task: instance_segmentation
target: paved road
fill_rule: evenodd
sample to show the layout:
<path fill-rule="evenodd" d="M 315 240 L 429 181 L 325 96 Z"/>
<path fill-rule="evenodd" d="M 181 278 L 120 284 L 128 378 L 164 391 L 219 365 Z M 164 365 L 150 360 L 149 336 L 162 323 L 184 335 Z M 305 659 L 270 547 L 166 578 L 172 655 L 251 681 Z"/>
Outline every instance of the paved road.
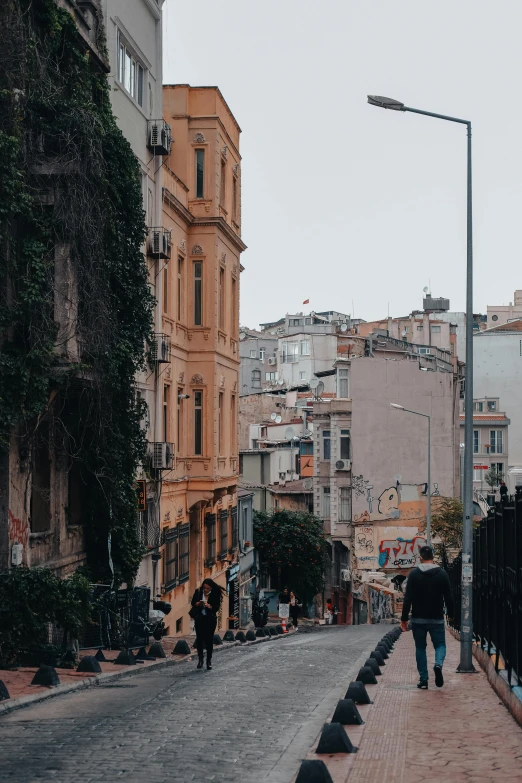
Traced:
<path fill-rule="evenodd" d="M 111 684 L 65 695 L 0 718 L 0 782 L 29 783 L 53 780 L 57 783 L 113 783 L 120 780 L 130 783 L 202 783 L 206 781 L 230 781 L 238 783 L 290 783 L 302 759 L 309 750 L 338 698 L 342 697 L 362 654 L 368 653 L 386 629 L 382 625 L 319 629 L 245 648 L 239 647 L 215 655 L 213 671 L 196 670 L 195 661 L 134 676 Z"/>

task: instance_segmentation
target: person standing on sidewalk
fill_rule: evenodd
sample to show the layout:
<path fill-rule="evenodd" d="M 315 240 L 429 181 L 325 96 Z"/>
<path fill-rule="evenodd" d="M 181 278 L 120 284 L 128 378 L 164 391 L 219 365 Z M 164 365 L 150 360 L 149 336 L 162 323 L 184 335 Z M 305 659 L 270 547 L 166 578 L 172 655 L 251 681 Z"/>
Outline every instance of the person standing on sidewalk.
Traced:
<path fill-rule="evenodd" d="M 293 625 L 297 631 L 298 625 L 298 618 L 300 611 L 301 605 L 294 592 L 290 591 L 290 597 L 289 610 Z"/>
<path fill-rule="evenodd" d="M 206 578 L 198 589 L 194 593 L 191 604 L 192 608 L 189 614 L 194 619 L 196 636 L 196 645 L 198 653 L 198 661 L 197 668 L 203 668 L 203 658 L 204 648 L 207 652 L 207 671 L 212 669 L 213 640 L 217 624 L 217 614 L 220 608 L 224 590 L 212 579 Z"/>
<path fill-rule="evenodd" d="M 407 632 L 410 607 L 412 612 L 411 626 L 416 648 L 416 659 L 420 680 L 417 687 L 421 689 L 428 689 L 427 635 L 429 632 L 435 651 L 435 661 L 434 670 L 436 687 L 442 687 L 444 683 L 442 669 L 446 653 L 444 615 L 444 604 L 449 618 L 454 616 L 454 603 L 448 574 L 433 562 L 433 549 L 429 546 L 422 546 L 419 551 L 421 563 L 409 575 L 406 588 L 401 619 L 401 631 Z"/>

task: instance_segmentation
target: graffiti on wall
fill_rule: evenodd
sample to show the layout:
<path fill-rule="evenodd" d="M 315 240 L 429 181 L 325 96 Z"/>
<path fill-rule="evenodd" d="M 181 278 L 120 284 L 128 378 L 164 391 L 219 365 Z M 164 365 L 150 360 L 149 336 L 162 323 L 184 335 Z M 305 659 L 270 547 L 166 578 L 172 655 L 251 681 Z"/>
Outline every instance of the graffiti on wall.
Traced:
<path fill-rule="evenodd" d="M 390 519 L 395 520 L 411 520 L 422 519 L 426 514 L 428 488 L 426 483 L 418 484 L 402 484 L 398 476 L 394 485 L 381 485 L 378 489 L 361 475 L 352 478 L 354 520 L 356 524 Z M 433 494 L 440 493 L 436 483 Z"/>
<path fill-rule="evenodd" d="M 368 569 L 375 569 L 378 565 L 378 551 L 376 545 L 373 525 L 359 527 L 355 530 L 354 545 L 353 553 L 357 561 L 359 568 Z"/>
<path fill-rule="evenodd" d="M 29 525 L 27 521 L 20 520 L 19 518 L 14 517 L 13 513 L 9 509 L 8 516 L 9 521 L 8 528 L 9 548 L 15 543 L 23 544 L 24 554 L 27 548 L 29 536 Z"/>
<path fill-rule="evenodd" d="M 411 568 L 418 564 L 419 560 L 419 549 L 426 544 L 426 539 L 422 536 L 415 536 L 409 539 L 399 538 L 381 540 L 379 548 L 379 567 L 384 568 Z"/>
<path fill-rule="evenodd" d="M 388 592 L 369 586 L 369 593 L 370 615 L 372 623 L 377 623 L 383 620 L 391 618 L 394 616 L 394 605 L 393 596 Z"/>
<path fill-rule="evenodd" d="M 380 568 L 393 569 L 410 569 L 419 563 L 419 548 L 427 543 L 423 535 L 419 535 L 417 527 L 408 527 L 373 525 L 362 525 L 355 528 L 353 553 L 358 569 L 365 570 L 376 570 Z"/>

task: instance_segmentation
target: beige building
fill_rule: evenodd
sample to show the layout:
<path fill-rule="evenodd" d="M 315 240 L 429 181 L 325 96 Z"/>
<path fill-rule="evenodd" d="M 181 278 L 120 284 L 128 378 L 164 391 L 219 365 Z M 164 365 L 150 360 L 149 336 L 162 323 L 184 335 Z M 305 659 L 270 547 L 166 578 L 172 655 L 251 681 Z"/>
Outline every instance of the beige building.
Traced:
<path fill-rule="evenodd" d="M 165 443 L 172 455 L 171 463 L 162 466 L 159 506 L 161 567 L 155 582 L 164 599 L 173 603 L 167 620 L 171 634 L 190 632 L 189 608 L 192 592 L 209 575 L 229 590 L 229 600 L 224 602 L 219 628 L 239 627 L 239 529 L 237 501 L 238 458 L 239 303 L 240 253 L 246 248 L 241 239 L 241 160 L 239 152 L 240 128 L 217 87 L 164 86 L 163 107 L 165 120 L 172 128 L 173 143 L 163 168 L 163 229 L 166 235 L 163 261 L 157 272 L 162 280 L 160 349 L 156 372 L 161 388 L 161 430 L 154 447 L 160 455 Z"/>
<path fill-rule="evenodd" d="M 519 289 L 514 292 L 514 300 L 506 305 L 487 305 L 487 329 L 509 323 L 522 318 L 522 289 Z"/>

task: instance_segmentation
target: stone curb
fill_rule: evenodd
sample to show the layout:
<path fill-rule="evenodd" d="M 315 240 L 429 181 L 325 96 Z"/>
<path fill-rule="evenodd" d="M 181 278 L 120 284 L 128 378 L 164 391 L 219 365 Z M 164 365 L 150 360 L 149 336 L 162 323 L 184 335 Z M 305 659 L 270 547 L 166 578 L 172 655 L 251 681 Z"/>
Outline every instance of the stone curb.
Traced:
<path fill-rule="evenodd" d="M 317 719 L 314 723 L 314 730 L 309 732 L 310 746 L 310 751 L 306 754 L 305 759 L 316 759 L 321 758 L 314 752 L 320 738 L 325 720 L 321 719 Z M 375 646 L 376 642 L 373 642 L 371 646 L 357 658 L 355 662 L 351 665 L 343 679 L 347 683 L 355 678 L 357 673 Z M 294 783 L 299 773 L 300 764 L 303 759 L 302 753 L 291 754 L 292 744 L 285 750 L 285 755 L 288 759 L 289 765 L 292 764 L 293 771 L 297 769 L 290 779 Z M 336 707 L 338 700 L 344 698 L 345 688 L 341 694 L 331 692 L 328 695 L 331 702 L 330 709 L 326 722 L 330 722 Z M 272 774 L 276 776 L 270 779 L 276 783 L 280 783 L 276 773 L 272 769 Z M 322 757 L 328 767 L 329 757 Z M 356 727 L 359 729 L 364 729 L 366 725 Z M 378 686 L 368 686 L 372 689 L 378 688 Z M 373 703 L 369 708 L 373 708 Z M 380 676 L 379 683 L 382 679 Z M 348 727 L 352 729 L 355 727 Z"/>
<path fill-rule="evenodd" d="M 74 682 L 54 687 L 47 692 L 40 692 L 0 702 L 0 717 L 12 711 L 36 704 L 42 701 L 79 690 L 83 690 L 92 687 L 102 685 L 109 681 L 113 681 L 166 667 L 171 667 L 192 660 L 196 652 L 182 657 L 161 659 L 144 667 L 138 665 L 129 667 L 128 669 L 116 672 L 106 672 Z M 237 641 L 224 643 L 214 647 L 214 653 L 219 652 L 235 647 L 248 647 L 264 642 L 287 638 L 296 632 L 290 632 L 286 635 L 279 635 L 275 637 L 265 637 L 243 643 Z"/>

